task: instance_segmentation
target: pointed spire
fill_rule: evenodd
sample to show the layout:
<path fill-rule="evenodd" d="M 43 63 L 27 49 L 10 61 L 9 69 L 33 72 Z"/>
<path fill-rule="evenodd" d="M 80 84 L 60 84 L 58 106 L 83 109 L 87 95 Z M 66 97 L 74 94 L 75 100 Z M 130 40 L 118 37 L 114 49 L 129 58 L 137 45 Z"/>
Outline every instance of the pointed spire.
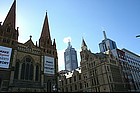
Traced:
<path fill-rule="evenodd" d="M 87 46 L 84 39 L 82 39 L 82 46 Z"/>
<path fill-rule="evenodd" d="M 36 42 L 36 48 L 38 45 L 36 40 Z"/>
<path fill-rule="evenodd" d="M 49 23 L 48 20 L 47 12 L 46 10 L 46 14 L 43 26 L 40 38 L 45 38 L 43 39 L 47 40 L 51 38 L 50 35 Z"/>
<path fill-rule="evenodd" d="M 53 46 L 56 47 L 56 43 L 54 38 L 53 42 Z"/>
<path fill-rule="evenodd" d="M 88 49 L 87 48 L 87 46 L 85 42 L 84 38 L 82 38 L 82 45 L 81 46 L 82 50 Z"/>
<path fill-rule="evenodd" d="M 16 0 L 14 0 L 14 1 L 5 19 L 3 23 L 3 25 L 5 25 L 10 24 L 12 28 L 13 27 L 15 30 L 16 16 Z"/>

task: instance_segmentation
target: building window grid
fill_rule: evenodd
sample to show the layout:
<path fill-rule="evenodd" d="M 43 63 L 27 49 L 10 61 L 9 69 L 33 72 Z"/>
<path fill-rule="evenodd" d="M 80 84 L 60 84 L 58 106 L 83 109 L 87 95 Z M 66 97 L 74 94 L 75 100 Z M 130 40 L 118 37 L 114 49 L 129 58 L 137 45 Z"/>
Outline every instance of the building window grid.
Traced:
<path fill-rule="evenodd" d="M 82 89 L 82 83 L 80 83 L 80 89 Z"/>
<path fill-rule="evenodd" d="M 79 80 L 81 80 L 81 75 L 79 75 Z"/>
<path fill-rule="evenodd" d="M 74 76 L 74 83 L 76 80 L 76 76 Z"/>

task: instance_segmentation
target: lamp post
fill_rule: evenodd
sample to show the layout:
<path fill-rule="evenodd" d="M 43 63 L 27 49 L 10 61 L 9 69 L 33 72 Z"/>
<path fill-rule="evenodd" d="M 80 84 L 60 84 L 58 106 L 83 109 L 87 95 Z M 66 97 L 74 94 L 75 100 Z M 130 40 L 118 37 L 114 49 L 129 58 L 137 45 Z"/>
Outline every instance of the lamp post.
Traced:
<path fill-rule="evenodd" d="M 137 35 L 136 38 L 139 38 L 140 36 L 140 35 Z"/>

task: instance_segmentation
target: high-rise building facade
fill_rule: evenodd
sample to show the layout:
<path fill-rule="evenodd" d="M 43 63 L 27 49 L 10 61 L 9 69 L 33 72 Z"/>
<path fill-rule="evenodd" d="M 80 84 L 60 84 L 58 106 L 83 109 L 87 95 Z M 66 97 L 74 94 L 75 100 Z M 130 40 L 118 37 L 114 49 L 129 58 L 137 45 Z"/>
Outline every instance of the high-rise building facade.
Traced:
<path fill-rule="evenodd" d="M 71 71 L 77 68 L 78 68 L 77 53 L 75 49 L 71 47 L 73 46 L 71 44 L 69 40 L 68 45 L 68 46 L 64 53 L 64 58 L 65 66 L 65 70 Z"/>
<path fill-rule="evenodd" d="M 126 69 L 130 69 L 129 70 L 131 74 L 132 84 L 133 82 L 133 87 L 132 92 L 140 92 L 140 56 L 124 48 L 122 50 L 125 54 L 125 58 L 127 62 L 127 66 Z"/>
<path fill-rule="evenodd" d="M 112 54 L 112 55 L 116 57 L 119 62 L 123 76 L 124 79 L 127 87 L 128 88 L 128 92 L 140 92 L 140 72 L 139 74 L 140 68 L 140 56 L 136 55 L 138 54 L 133 53 L 130 51 L 126 49 L 121 49 L 123 50 L 118 49 L 115 42 L 110 39 L 107 38 L 104 30 L 103 34 L 104 32 L 104 40 L 99 44 L 100 50 L 100 52 L 107 53 L 109 50 Z M 108 43 L 107 44 L 107 40 L 109 40 L 110 43 Z"/>
<path fill-rule="evenodd" d="M 119 63 L 116 58 L 112 55 L 110 51 L 107 51 L 109 52 L 105 54 L 101 52 L 102 53 L 93 53 L 89 50 L 88 49 L 86 44 L 84 40 L 82 40 L 82 43 L 80 55 L 81 59 L 80 63 L 80 67 L 71 72 L 68 72 L 64 74 L 60 75 L 59 83 L 60 91 L 63 92 L 128 92 L 125 82 L 122 75 L 121 69 Z"/>
<path fill-rule="evenodd" d="M 116 42 L 112 40 L 107 38 L 105 31 L 103 31 L 104 36 L 104 40 L 101 40 L 103 41 L 99 44 L 100 52 L 105 52 L 109 50 L 117 49 L 117 47 Z"/>
<path fill-rule="evenodd" d="M 46 13 L 44 22 L 41 34 L 38 43 L 34 44 L 32 40 L 32 35 L 25 43 L 21 43 L 18 41 L 19 31 L 17 27 L 16 29 L 16 0 L 14 0 L 14 1 L 3 23 L 4 24 L 0 24 L 0 91 L 3 92 L 52 92 L 56 89 L 58 81 L 57 77 L 58 67 L 58 60 L 55 39 L 54 39 L 52 43 L 50 32 L 48 18 L 47 13 Z"/>

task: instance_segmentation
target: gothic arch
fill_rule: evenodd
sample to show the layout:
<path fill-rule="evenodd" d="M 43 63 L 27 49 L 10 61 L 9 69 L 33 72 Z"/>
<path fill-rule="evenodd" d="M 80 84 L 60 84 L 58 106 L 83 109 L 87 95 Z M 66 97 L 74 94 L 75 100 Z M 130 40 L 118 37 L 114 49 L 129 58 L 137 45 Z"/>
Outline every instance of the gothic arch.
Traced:
<path fill-rule="evenodd" d="M 19 73 L 20 61 L 18 59 L 16 62 L 14 75 L 14 79 L 18 79 Z"/>
<path fill-rule="evenodd" d="M 31 56 L 25 56 L 21 62 L 21 66 L 22 64 L 21 69 L 21 74 L 20 77 L 21 75 L 20 79 L 23 80 L 33 80 L 34 72 L 34 61 Z"/>

